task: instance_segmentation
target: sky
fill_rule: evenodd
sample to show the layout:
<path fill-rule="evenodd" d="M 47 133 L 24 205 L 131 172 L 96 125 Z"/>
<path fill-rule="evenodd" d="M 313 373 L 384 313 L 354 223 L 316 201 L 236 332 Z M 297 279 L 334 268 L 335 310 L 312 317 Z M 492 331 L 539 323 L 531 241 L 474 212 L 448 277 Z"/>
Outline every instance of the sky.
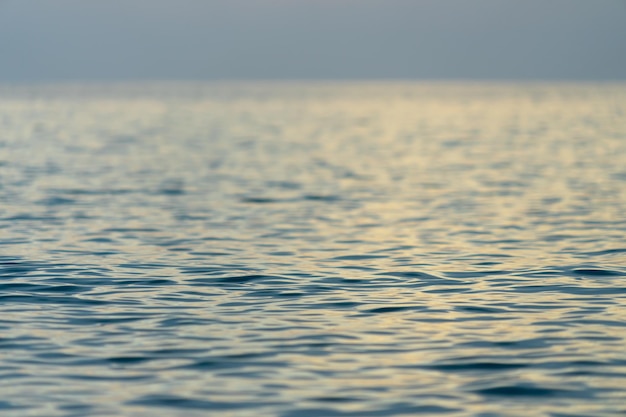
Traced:
<path fill-rule="evenodd" d="M 513 80 L 626 80 L 626 0 L 105 0 L 0 0 L 0 83 L 72 81 L 147 80 L 312 80 L 410 79 Z"/>

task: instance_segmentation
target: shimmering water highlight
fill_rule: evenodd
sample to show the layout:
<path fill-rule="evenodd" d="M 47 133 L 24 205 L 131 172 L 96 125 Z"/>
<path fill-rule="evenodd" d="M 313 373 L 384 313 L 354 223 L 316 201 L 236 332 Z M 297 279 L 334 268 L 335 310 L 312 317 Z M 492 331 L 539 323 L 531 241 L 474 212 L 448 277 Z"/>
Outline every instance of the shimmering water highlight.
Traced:
<path fill-rule="evenodd" d="M 452 416 L 596 416 L 626 414 L 626 86 L 622 84 L 291 84 L 175 84 L 0 87 L 0 408 L 2 415 L 29 416 L 325 416 L 447 415 Z"/>

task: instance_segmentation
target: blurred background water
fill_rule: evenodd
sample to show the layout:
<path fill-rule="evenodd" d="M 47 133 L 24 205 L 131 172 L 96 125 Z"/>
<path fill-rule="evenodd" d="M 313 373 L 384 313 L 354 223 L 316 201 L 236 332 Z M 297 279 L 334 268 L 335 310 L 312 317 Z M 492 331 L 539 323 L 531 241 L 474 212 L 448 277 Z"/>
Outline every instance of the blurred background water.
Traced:
<path fill-rule="evenodd" d="M 0 88 L 0 413 L 18 416 L 201 416 L 392 416 L 401 415 L 492 416 L 600 416 L 626 413 L 626 84 L 415 84 L 393 83 L 158 84 L 25 86 Z"/>

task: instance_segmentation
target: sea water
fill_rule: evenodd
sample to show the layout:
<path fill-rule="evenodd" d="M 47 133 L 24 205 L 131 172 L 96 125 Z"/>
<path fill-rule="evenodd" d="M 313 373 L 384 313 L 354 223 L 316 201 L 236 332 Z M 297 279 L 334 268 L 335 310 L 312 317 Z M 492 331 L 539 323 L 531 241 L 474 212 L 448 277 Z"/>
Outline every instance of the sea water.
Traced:
<path fill-rule="evenodd" d="M 600 416 L 626 413 L 626 84 L 497 84 L 399 83 L 247 83 L 0 86 L 0 414 L 8 416 L 266 416 L 299 417 L 435 415 L 454 416 Z"/>

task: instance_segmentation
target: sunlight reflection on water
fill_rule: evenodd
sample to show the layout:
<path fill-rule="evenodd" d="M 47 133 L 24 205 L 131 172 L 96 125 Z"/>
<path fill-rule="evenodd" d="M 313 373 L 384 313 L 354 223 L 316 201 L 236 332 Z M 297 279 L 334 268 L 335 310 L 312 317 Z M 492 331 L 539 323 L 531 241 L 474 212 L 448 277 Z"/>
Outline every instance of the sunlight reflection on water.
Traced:
<path fill-rule="evenodd" d="M 193 84 L 0 87 L 0 172 L 1 178 L 0 337 L 0 409 L 14 415 L 205 415 L 210 410 L 222 415 L 338 416 L 449 415 L 537 415 L 606 415 L 625 412 L 626 353 L 626 264 L 626 86 L 618 84 L 291 84 Z"/>

